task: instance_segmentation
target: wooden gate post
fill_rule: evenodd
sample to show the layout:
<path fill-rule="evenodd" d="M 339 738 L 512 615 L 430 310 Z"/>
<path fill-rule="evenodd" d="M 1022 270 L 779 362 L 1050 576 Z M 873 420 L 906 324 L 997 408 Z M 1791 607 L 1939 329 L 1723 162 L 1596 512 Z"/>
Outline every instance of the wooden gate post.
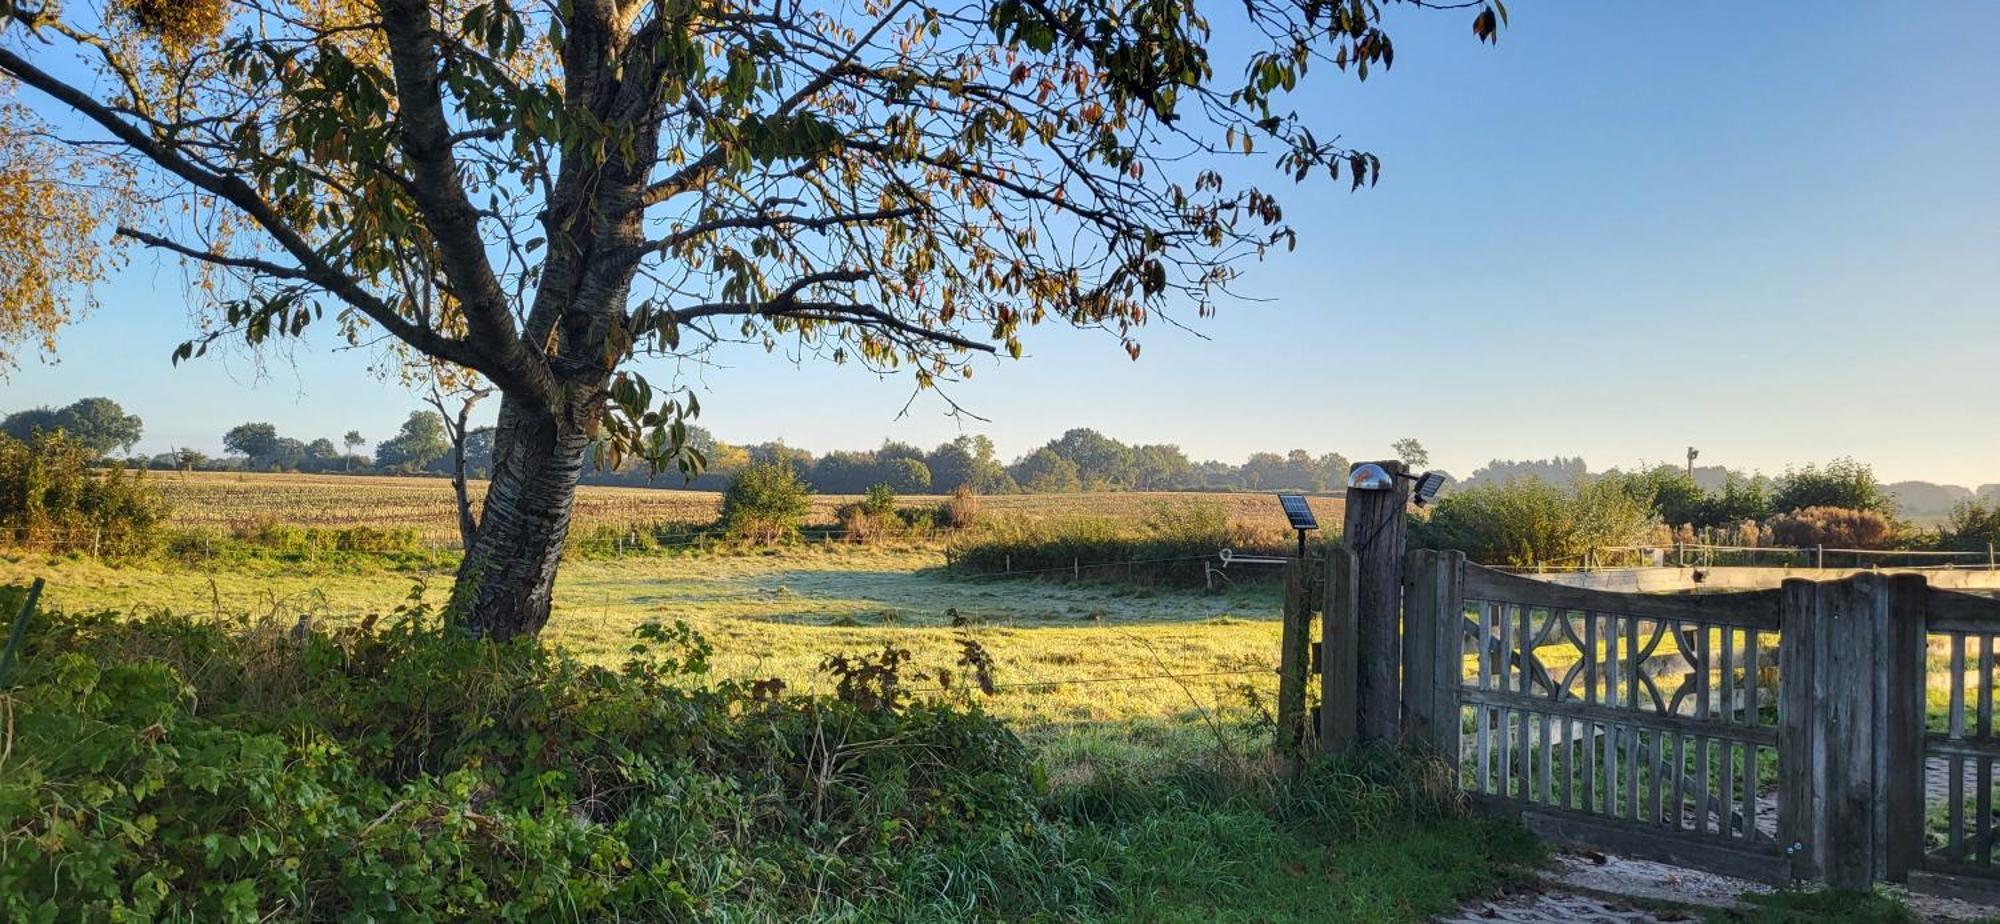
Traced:
<path fill-rule="evenodd" d="M 1358 704 L 1358 669 L 1360 658 L 1357 635 L 1356 563 L 1354 554 L 1343 546 L 1330 546 L 1327 551 L 1322 628 L 1320 745 L 1327 753 L 1341 753 L 1351 749 L 1357 740 Z"/>
<path fill-rule="evenodd" d="M 1384 490 L 1349 490 L 1346 495 L 1342 543 L 1356 558 L 1356 635 L 1359 652 L 1358 687 L 1358 739 L 1364 741 L 1396 741 L 1399 733 L 1399 667 L 1402 658 L 1401 617 L 1407 505 L 1410 487 L 1404 464 L 1398 461 L 1374 462 L 1392 475 L 1392 487 Z"/>
<path fill-rule="evenodd" d="M 1780 841 L 1793 849 L 1795 875 L 1804 879 L 1816 873 L 1832 888 L 1866 891 L 1878 880 L 1903 878 L 1921 860 L 1923 819 L 1924 601 L 1927 590 L 1923 577 L 1860 574 L 1838 582 L 1785 581 L 1780 616 Z"/>
<path fill-rule="evenodd" d="M 1410 550 L 1404 598 L 1404 617 L 1401 720 L 1404 739 L 1435 752 L 1457 772 L 1461 748 L 1461 722 L 1459 692 L 1463 677 L 1464 631 L 1463 573 L 1465 558 L 1463 551 Z"/>

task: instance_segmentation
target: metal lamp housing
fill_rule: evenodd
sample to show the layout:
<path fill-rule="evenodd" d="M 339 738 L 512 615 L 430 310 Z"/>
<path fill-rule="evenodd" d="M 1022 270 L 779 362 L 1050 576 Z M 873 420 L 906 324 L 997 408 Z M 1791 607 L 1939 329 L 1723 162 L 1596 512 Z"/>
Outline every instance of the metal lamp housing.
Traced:
<path fill-rule="evenodd" d="M 1350 473 L 1347 483 L 1348 490 L 1377 491 L 1392 490 L 1395 486 L 1395 479 L 1384 467 L 1376 463 L 1364 463 L 1353 468 Z"/>

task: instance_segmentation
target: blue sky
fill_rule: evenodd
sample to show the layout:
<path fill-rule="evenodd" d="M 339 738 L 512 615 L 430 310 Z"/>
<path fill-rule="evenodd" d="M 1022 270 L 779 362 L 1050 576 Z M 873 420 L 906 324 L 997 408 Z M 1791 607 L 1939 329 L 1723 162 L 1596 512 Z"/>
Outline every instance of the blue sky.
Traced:
<path fill-rule="evenodd" d="M 1790 463 L 1855 455 L 1888 479 L 2000 483 L 2000 59 L 1985 46 L 1994 8 L 1973 2 L 1890 5 L 1517 3 L 1497 48 L 1474 43 L 1467 14 L 1402 12 L 1391 19 L 1397 66 L 1360 84 L 1326 71 L 1298 101 L 1302 112 L 1384 159 L 1381 186 L 1355 194 L 1323 183 L 1287 190 L 1287 213 L 1301 232 L 1299 249 L 1251 268 L 1242 289 L 1256 297 L 1196 326 L 1207 340 L 1159 324 L 1135 364 L 1110 337 L 1053 328 L 1032 332 L 1025 361 L 995 360 L 952 396 L 992 423 L 966 422 L 1012 457 L 1072 426 L 1092 426 L 1125 440 L 1177 442 L 1199 459 L 1297 447 L 1373 457 L 1402 435 L 1422 438 L 1438 463 L 1462 475 L 1487 459 L 1582 455 L 1596 468 L 1678 458 L 1691 443 L 1706 463 L 1777 473 Z M 264 418 L 292 436 L 387 435 L 418 399 L 368 375 L 369 354 L 335 351 L 328 331 L 257 365 L 241 353 L 170 367 L 168 353 L 190 330 L 179 269 L 140 257 L 99 292 L 103 307 L 62 335 L 58 365 L 30 358 L 0 387 L 5 410 L 105 393 L 145 417 L 149 452 L 184 443 L 214 449 L 229 425 Z M 703 423 L 728 441 L 780 438 L 811 450 L 872 446 L 887 436 L 929 445 L 961 432 L 942 401 L 921 395 L 900 420 L 912 384 L 741 349 L 701 376 Z"/>

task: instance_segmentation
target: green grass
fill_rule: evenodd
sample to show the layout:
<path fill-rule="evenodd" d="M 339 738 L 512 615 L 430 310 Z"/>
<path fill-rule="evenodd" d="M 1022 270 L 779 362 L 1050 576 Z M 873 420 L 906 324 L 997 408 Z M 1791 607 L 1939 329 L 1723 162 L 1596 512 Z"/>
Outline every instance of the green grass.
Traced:
<path fill-rule="evenodd" d="M 1877 893 L 1863 893 L 1828 890 L 1787 890 L 1766 894 L 1745 896 L 1741 907 L 1712 913 L 1708 919 L 1715 924 L 1915 924 L 1919 919 L 1909 908 L 1895 898 Z"/>
<path fill-rule="evenodd" d="M 1118 584 L 959 580 L 945 574 L 938 551 L 833 547 L 704 556 L 637 556 L 566 563 L 545 641 L 592 663 L 622 662 L 637 626 L 682 619 L 713 643 L 715 677 L 782 677 L 795 692 L 832 688 L 817 666 L 827 654 L 906 647 L 922 669 L 953 665 L 961 638 L 976 638 L 996 659 L 999 690 L 979 706 L 1006 721 L 1032 746 L 1050 782 L 1047 812 L 1073 827 L 1072 857 L 1100 872 L 1113 889 L 1101 917 L 1129 921 L 1416 921 L 1449 910 L 1459 898 L 1489 893 L 1540 858 L 1540 847 L 1520 829 L 1475 820 L 1439 804 L 1412 805 L 1399 771 L 1368 775 L 1365 768 L 1313 785 L 1286 784 L 1264 757 L 1270 740 L 1252 700 L 1271 701 L 1278 630 L 1276 587 L 1248 586 L 1217 594 L 1144 590 Z M 0 586 L 46 577 L 48 605 L 69 611 L 172 612 L 288 628 L 302 615 L 332 628 L 396 607 L 423 576 L 357 559 L 315 563 L 249 560 L 210 570 L 163 564 L 118 568 L 82 559 L 0 556 Z M 1005 857 L 973 856 L 958 874 L 978 877 Z M 429 574 L 428 599 L 442 601 L 450 575 Z"/>

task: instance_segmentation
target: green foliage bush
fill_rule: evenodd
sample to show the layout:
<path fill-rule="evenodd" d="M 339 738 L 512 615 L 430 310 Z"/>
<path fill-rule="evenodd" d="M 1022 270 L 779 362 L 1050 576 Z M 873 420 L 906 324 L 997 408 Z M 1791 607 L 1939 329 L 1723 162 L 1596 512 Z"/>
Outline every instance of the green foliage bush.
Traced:
<path fill-rule="evenodd" d="M 1520 478 L 1501 483 L 1483 483 L 1457 490 L 1438 501 L 1427 518 L 1413 520 L 1411 545 L 1465 551 L 1471 560 L 1488 564 L 1515 566 L 1580 563 L 1590 549 L 1640 544 L 1656 524 L 1649 506 L 1617 479 L 1583 480 L 1568 488 L 1535 478 Z"/>
<path fill-rule="evenodd" d="M 158 525 L 168 513 L 168 505 L 143 469 L 128 471 L 121 466 L 92 470 L 94 451 L 59 431 L 36 433 L 27 443 L 0 435 L 0 541 L 59 551 L 87 551 L 110 556 L 138 555 L 151 549 Z"/>
<path fill-rule="evenodd" d="M 725 532 L 733 538 L 765 543 L 772 543 L 797 536 L 799 522 L 810 510 L 810 488 L 800 481 L 793 465 L 779 461 L 748 464 L 735 474 L 724 494 L 721 521 Z"/>
<path fill-rule="evenodd" d="M 1800 469 L 1787 471 L 1779 480 L 1771 505 L 1776 512 L 1785 513 L 1816 507 L 1873 511 L 1888 515 L 1895 514 L 1894 498 L 1885 491 L 1877 480 L 1870 466 L 1850 458 L 1839 458 L 1822 467 L 1809 463 Z"/>
<path fill-rule="evenodd" d="M 1684 469 L 1669 465 L 1661 465 L 1647 470 L 1629 473 L 1608 473 L 1602 478 L 1616 478 L 1624 489 L 1654 512 L 1663 523 L 1671 527 L 1719 528 L 1767 518 L 1772 511 L 1768 480 L 1760 476 L 1748 478 L 1729 472 L 1720 493 L 1701 489 Z"/>
<path fill-rule="evenodd" d="M 174 617 L 46 616 L 32 625 L 14 690 L 3 692 L 6 749 L 0 767 L 0 919 L 15 921 L 795 920 L 799 917 L 1014 920 L 1036 913 L 1075 918 L 1104 902 L 1108 887 L 1088 868 L 1064 856 L 1068 829 L 1041 818 L 1042 777 L 1018 738 L 978 710 L 893 696 L 870 701 L 782 695 L 775 684 L 703 683 L 709 649 L 685 627 L 647 627 L 621 670 L 586 666 L 542 647 L 470 641 L 441 630 L 418 604 L 381 621 L 335 631 L 256 624 L 227 627 Z"/>
<path fill-rule="evenodd" d="M 1963 502 L 1955 507 L 1948 521 L 1939 531 L 1937 544 L 1940 549 L 1960 551 L 1984 551 L 1991 545 L 2000 545 L 2000 498 L 1991 502 L 1980 500 Z"/>

